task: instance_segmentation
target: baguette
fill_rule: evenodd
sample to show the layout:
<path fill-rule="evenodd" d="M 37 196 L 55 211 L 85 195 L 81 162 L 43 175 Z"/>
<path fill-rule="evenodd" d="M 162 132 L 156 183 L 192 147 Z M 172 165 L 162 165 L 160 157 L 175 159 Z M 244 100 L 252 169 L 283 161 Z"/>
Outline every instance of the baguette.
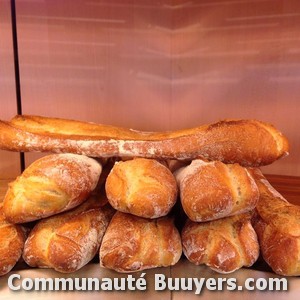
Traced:
<path fill-rule="evenodd" d="M 99 249 L 102 238 L 114 211 L 109 205 L 101 206 L 104 204 L 92 197 L 78 207 L 70 211 L 59 214 L 39 221 L 32 230 L 28 237 L 25 244 L 23 256 L 26 263 L 31 267 L 52 268 L 59 272 L 65 273 L 69 273 L 77 271 L 90 261 L 95 256 Z"/>
<path fill-rule="evenodd" d="M 251 224 L 251 214 L 249 213 L 238 215 L 204 223 L 198 223 L 188 220 L 182 231 L 182 237 L 183 251 L 188 260 L 194 264 L 197 265 L 205 264 L 218 273 L 231 273 L 244 266 L 250 267 L 257 259 L 259 255 L 259 246 L 256 234 Z"/>
<path fill-rule="evenodd" d="M 3 205 L 4 204 L 0 203 L 0 276 L 7 274 L 15 265 L 21 257 L 26 237 L 26 232 L 24 228 L 19 225 L 12 224 L 5 220 L 5 217 L 3 213 Z"/>
<path fill-rule="evenodd" d="M 110 204 L 117 210 L 127 213 L 146 218 L 157 218 L 167 215 L 176 202 L 177 196 L 177 184 L 173 175 L 169 169 L 157 161 L 152 159 L 137 158 L 132 160 L 128 160 L 124 162 L 120 161 L 115 164 L 108 176 L 105 184 L 106 194 Z"/>
<path fill-rule="evenodd" d="M 82 154 L 92 157 L 136 157 L 189 160 L 199 158 L 222 161 L 228 163 L 238 163 L 245 166 L 254 166 L 267 165 L 288 154 L 288 143 L 285 137 L 271 125 L 255 120 L 226 120 L 215 123 L 194 128 L 167 132 L 145 132 L 104 125 L 62 119 L 33 116 L 21 116 L 17 115 L 10 122 L 0 121 L 0 149 L 15 151 L 36 151 L 60 153 L 64 152 Z"/>
<path fill-rule="evenodd" d="M 54 155 L 45 156 L 31 164 L 18 178 L 10 184 L 3 203 L 3 209 L 7 220 L 13 223 L 23 223 L 47 217 L 63 211 L 69 210 L 80 204 L 87 199 L 89 195 L 96 187 L 102 168 L 100 164 L 95 160 L 81 155 L 69 154 L 52 154 Z"/>
<path fill-rule="evenodd" d="M 263 258 L 276 274 L 287 276 L 300 276 L 300 206 L 294 205 L 290 203 L 279 193 L 273 188 L 263 175 L 259 169 L 252 169 L 250 171 L 255 179 L 260 192 L 260 199 L 256 207 L 256 214 L 253 220 L 254 229 L 256 230 Z"/>
<path fill-rule="evenodd" d="M 230 164 L 226 165 L 221 162 L 207 162 L 200 160 L 194 160 L 189 166 L 181 168 L 174 173 L 179 185 L 181 202 L 183 209 L 187 215 L 192 221 L 199 222 L 209 221 L 253 210 L 258 202 L 259 196 L 259 192 L 254 180 L 246 169 L 237 164 Z"/>
<path fill-rule="evenodd" d="M 179 233 L 173 223 L 172 218 L 166 217 L 150 220 L 120 212 L 116 212 L 111 221 L 103 238 L 99 253 L 100 261 L 100 266 L 118 271 L 122 273 L 134 272 L 152 268 L 170 266 L 176 264 L 180 258 L 182 253 L 182 247 Z"/>

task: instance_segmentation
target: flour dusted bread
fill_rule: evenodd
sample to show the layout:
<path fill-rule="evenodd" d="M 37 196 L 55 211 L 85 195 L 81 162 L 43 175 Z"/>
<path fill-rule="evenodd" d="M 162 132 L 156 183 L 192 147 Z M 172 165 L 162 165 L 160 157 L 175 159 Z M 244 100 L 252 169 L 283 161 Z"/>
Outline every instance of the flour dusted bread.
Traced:
<path fill-rule="evenodd" d="M 152 220 L 147 219 L 120 212 L 116 212 L 112 219 L 104 236 L 100 249 L 100 266 L 115 270 L 122 273 L 140 271 L 146 269 L 165 266 L 164 267 L 174 265 L 180 259 L 182 251 L 180 236 L 171 218 L 165 217 Z"/>
<path fill-rule="evenodd" d="M 3 213 L 3 206 L 0 202 L 0 276 L 6 274 L 13 268 L 20 258 L 22 254 L 25 241 L 26 237 L 26 231 L 19 225 L 12 224 L 5 220 L 5 217 Z"/>
<path fill-rule="evenodd" d="M 279 131 L 269 124 L 254 120 L 224 120 L 211 124 L 193 128 L 166 132 L 144 132 L 111 126 L 70 120 L 37 116 L 21 116 L 17 115 L 10 122 L 0 121 L 0 149 L 15 151 L 36 151 L 62 153 L 73 153 L 82 154 L 93 157 L 145 157 L 149 158 L 190 160 L 198 158 L 222 161 L 228 163 L 239 163 L 245 166 L 254 166 L 267 165 L 288 154 L 288 141 Z"/>
<path fill-rule="evenodd" d="M 177 186 L 175 178 L 168 168 L 157 161 L 152 159 L 137 158 L 132 160 L 122 161 L 116 163 L 107 178 L 105 187 L 107 196 L 110 203 L 116 210 L 147 218 L 156 218 L 167 215 L 175 203 L 177 198 Z"/>
<path fill-rule="evenodd" d="M 103 167 L 95 160 L 82 155 L 70 154 L 53 154 L 42 158 L 31 164 L 14 182 L 10 183 L 3 204 L 3 209 L 7 220 L 13 223 L 23 223 L 47 217 L 73 208 L 84 202 L 96 186 Z"/>
<path fill-rule="evenodd" d="M 179 185 L 181 202 L 184 210 L 187 215 L 192 221 L 201 222 L 218 219 L 228 216 L 253 210 L 256 205 L 259 198 L 259 192 L 254 180 L 246 169 L 237 164 L 231 164 L 227 165 L 220 162 L 207 162 L 200 160 L 194 160 L 189 166 L 182 168 L 175 172 L 176 179 Z"/>
<path fill-rule="evenodd" d="M 294 205 L 290 203 L 279 193 L 273 188 L 263 175 L 259 169 L 252 169 L 250 171 L 256 181 L 258 187 L 260 192 L 260 199 L 256 207 L 256 214 L 253 220 L 253 226 L 257 233 L 262 255 L 265 260 L 275 273 L 286 276 L 300 276 L 300 206 Z"/>
<path fill-rule="evenodd" d="M 230 273 L 244 266 L 250 267 L 257 259 L 259 255 L 259 246 L 256 234 L 250 222 L 251 214 L 247 213 L 203 223 L 198 223 L 188 220 L 182 231 L 182 237 L 183 251 L 188 260 L 197 265 L 205 264 L 217 272 L 222 273 Z"/>
<path fill-rule="evenodd" d="M 23 258 L 28 265 L 34 267 L 47 268 L 51 268 L 63 273 L 70 273 L 79 269 L 89 262 L 95 255 L 98 252 L 102 238 L 114 211 L 109 205 L 105 205 L 93 196 L 84 203 L 72 210 L 42 220 L 37 223 L 30 233 L 24 248 Z"/>

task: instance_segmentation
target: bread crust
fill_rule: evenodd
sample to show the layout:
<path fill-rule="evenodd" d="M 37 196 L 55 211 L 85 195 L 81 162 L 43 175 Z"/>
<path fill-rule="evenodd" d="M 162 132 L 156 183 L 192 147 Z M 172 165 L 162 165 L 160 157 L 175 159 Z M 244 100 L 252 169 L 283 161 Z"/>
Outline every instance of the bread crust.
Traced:
<path fill-rule="evenodd" d="M 47 217 L 63 211 L 69 210 L 77 206 L 87 199 L 89 195 L 96 187 L 102 168 L 100 164 L 95 160 L 81 155 L 69 154 L 53 154 L 41 158 L 32 163 L 16 180 L 9 184 L 9 187 L 4 199 L 3 204 L 4 213 L 7 220 L 13 223 L 23 223 Z"/>
<path fill-rule="evenodd" d="M 21 225 L 12 224 L 5 220 L 5 217 L 3 213 L 3 205 L 4 204 L 0 203 L 0 276 L 7 274 L 15 265 L 21 257 L 26 237 L 26 231 Z"/>
<path fill-rule="evenodd" d="M 219 273 L 231 273 L 244 266 L 250 267 L 257 259 L 259 255 L 259 247 L 256 234 L 251 224 L 251 214 L 247 213 L 225 218 L 218 220 L 202 223 L 197 223 L 190 220 L 187 221 L 182 231 L 182 237 L 183 251 L 188 260 L 196 265 L 206 264 L 209 267 Z"/>
<path fill-rule="evenodd" d="M 231 164 L 227 165 L 218 161 L 212 162 L 207 162 L 200 160 L 194 160 L 189 166 L 182 168 L 175 172 L 175 176 L 179 186 L 181 203 L 184 210 L 187 215 L 192 221 L 199 222 L 209 221 L 253 210 L 258 202 L 259 196 L 259 192 L 254 180 L 246 169 L 237 164 Z"/>
<path fill-rule="evenodd" d="M 169 217 L 165 217 L 152 220 L 143 218 L 120 212 L 116 212 L 110 223 L 104 236 L 100 249 L 99 258 L 100 256 L 100 266 L 118 271 L 122 273 L 134 272 L 157 267 L 165 267 L 173 265 L 177 263 L 181 256 L 182 250 L 181 242 L 179 233 L 173 223 L 173 220 Z"/>
<path fill-rule="evenodd" d="M 81 268 L 91 260 L 95 256 L 99 249 L 102 238 L 114 211 L 109 205 L 104 205 L 94 197 L 91 198 L 73 210 L 56 215 L 42 220 L 37 223 L 30 233 L 26 241 L 24 249 L 23 257 L 26 263 L 31 267 L 52 268 L 59 272 L 66 273 L 74 272 Z"/>
<path fill-rule="evenodd" d="M 288 141 L 279 131 L 269 124 L 254 120 L 224 120 L 213 124 L 182 130 L 156 133 L 139 131 L 105 125 L 61 119 L 36 116 L 21 116 L 17 115 L 10 122 L 0 121 L 0 149 L 15 151 L 36 151 L 60 153 L 73 153 L 82 154 L 93 157 L 137 157 L 190 160 L 197 158 L 222 161 L 228 163 L 238 163 L 245 166 L 256 166 L 267 165 L 288 154 Z"/>
<path fill-rule="evenodd" d="M 168 168 L 157 161 L 152 159 L 138 158 L 131 160 L 116 162 L 113 168 L 107 178 L 105 186 L 106 190 L 106 194 L 110 204 L 117 210 L 127 213 L 146 218 L 157 218 L 167 215 L 176 202 L 177 198 L 177 184 L 175 178 Z"/>
<path fill-rule="evenodd" d="M 256 182 L 260 192 L 260 198 L 256 208 L 256 213 L 253 219 L 253 226 L 257 233 L 263 258 L 276 274 L 287 276 L 300 276 L 300 206 L 294 205 L 290 203 L 278 192 L 270 184 L 259 169 L 251 169 L 250 171 Z"/>

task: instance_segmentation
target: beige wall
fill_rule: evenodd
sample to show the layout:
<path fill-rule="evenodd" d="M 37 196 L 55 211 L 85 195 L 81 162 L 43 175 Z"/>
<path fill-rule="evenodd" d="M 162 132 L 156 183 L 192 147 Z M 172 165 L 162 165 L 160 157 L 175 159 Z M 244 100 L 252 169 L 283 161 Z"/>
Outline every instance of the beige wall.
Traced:
<path fill-rule="evenodd" d="M 300 24 L 300 1 L 226 1 L 218 0 L 188 1 L 184 0 L 152 1 L 148 0 L 132 1 L 127 0 L 99 1 L 94 0 L 58 1 L 34 1 L 16 0 L 21 83 L 23 113 L 71 118 L 129 127 L 144 130 L 169 130 L 190 127 L 227 118 L 256 118 L 273 124 L 286 134 L 291 144 L 290 156 L 263 169 L 268 173 L 300 176 L 300 168 L 298 126 L 300 83 Z M 36 159 L 37 155 L 27 154 L 26 163 Z"/>

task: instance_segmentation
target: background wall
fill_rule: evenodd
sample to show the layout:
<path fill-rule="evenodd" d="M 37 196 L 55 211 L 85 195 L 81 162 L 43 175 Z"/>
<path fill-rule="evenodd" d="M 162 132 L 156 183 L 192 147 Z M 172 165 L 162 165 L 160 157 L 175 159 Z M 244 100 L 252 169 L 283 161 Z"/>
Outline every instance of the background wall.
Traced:
<path fill-rule="evenodd" d="M 110 1 L 94 0 L 59 1 L 55 0 L 16 0 L 16 12 L 22 103 L 23 113 L 70 118 L 129 127 L 142 130 L 171 130 L 195 126 L 227 118 L 256 118 L 273 124 L 289 138 L 291 146 L 290 156 L 264 168 L 266 173 L 300 176 L 300 158 L 298 154 L 300 147 L 297 118 L 300 113 L 299 96 L 300 90 L 300 2 L 288 0 L 239 0 L 235 1 L 211 0 L 190 1 L 186 0 L 114 0 Z M 37 158 L 37 154 L 26 154 L 26 164 Z M 15 112 L 1 113 L 1 117 L 8 120 Z M 9 20 L 10 12 L 8 8 L 4 13 Z M 8 25 L 5 33 L 10 36 Z"/>
<path fill-rule="evenodd" d="M 175 11 L 173 22 L 175 26 L 172 51 L 173 55 L 172 73 L 173 79 L 173 110 L 177 112 L 177 124 L 184 125 L 195 125 L 201 123 L 206 123 L 225 118 L 256 118 L 273 124 L 287 136 L 290 142 L 290 156 L 264 168 L 264 172 L 281 174 L 300 175 L 300 158 L 298 154 L 300 149 L 299 126 L 298 118 L 300 111 L 300 1 L 258 1 L 252 0 L 230 1 L 193 1 L 186 4 L 182 1 L 178 1 L 179 5 Z"/>
<path fill-rule="evenodd" d="M 16 95 L 15 88 L 14 59 L 12 36 L 12 28 L 11 19 L 10 0 L 0 0 L 0 119 L 7 120 L 17 113 Z M 19 154 L 0 150 L 0 178 L 13 178 L 20 173 L 20 165 Z"/>

